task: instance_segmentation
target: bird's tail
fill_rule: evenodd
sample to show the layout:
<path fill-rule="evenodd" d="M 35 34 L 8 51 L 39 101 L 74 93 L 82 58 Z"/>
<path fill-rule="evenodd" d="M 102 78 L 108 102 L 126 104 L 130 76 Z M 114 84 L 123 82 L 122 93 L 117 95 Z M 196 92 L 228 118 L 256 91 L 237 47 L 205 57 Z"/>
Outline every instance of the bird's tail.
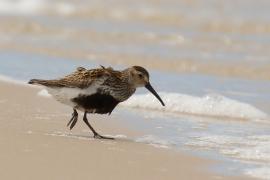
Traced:
<path fill-rule="evenodd" d="M 38 83 L 42 80 L 36 79 L 32 79 L 27 83 L 30 84 L 40 84 Z"/>
<path fill-rule="evenodd" d="M 29 84 L 38 85 L 42 85 L 46 86 L 48 84 L 47 80 L 36 79 L 32 79 L 27 83 Z"/>
<path fill-rule="evenodd" d="M 46 80 L 36 79 L 32 79 L 27 83 L 29 84 L 38 85 L 42 85 L 48 87 L 60 87 L 65 86 L 58 81 L 60 80 Z"/>

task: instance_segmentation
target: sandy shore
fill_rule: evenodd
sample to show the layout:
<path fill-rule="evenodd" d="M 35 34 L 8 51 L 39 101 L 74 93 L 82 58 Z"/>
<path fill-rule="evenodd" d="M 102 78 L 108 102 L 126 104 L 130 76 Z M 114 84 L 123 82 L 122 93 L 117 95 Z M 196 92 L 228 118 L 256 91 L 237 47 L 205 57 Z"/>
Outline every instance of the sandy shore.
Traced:
<path fill-rule="evenodd" d="M 87 179 L 116 179 L 118 180 L 133 179 L 157 180 L 174 179 L 246 179 L 247 178 L 224 177 L 209 172 L 207 168 L 212 162 L 171 150 L 155 148 L 146 144 L 136 143 L 131 139 L 139 133 L 129 131 L 124 127 L 115 119 L 102 116 L 93 116 L 92 119 L 93 126 L 103 134 L 125 134 L 130 138 L 124 139 L 118 139 L 114 141 L 93 139 L 86 126 L 80 120 L 72 132 L 65 126 L 70 117 L 71 109 L 48 98 L 37 96 L 38 89 L 27 86 L 20 85 L 4 82 L 0 82 L 0 107 L 1 111 L 0 122 L 0 145 L 1 149 L 0 158 L 0 179 L 13 180 L 11 179 L 30 180 L 34 179 L 43 180 L 48 179 L 52 180 Z"/>

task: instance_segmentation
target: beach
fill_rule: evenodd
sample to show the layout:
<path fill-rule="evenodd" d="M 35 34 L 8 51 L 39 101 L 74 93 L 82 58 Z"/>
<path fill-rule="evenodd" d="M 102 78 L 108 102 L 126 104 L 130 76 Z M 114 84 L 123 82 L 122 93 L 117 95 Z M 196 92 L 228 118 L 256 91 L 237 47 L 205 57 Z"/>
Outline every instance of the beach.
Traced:
<path fill-rule="evenodd" d="M 222 0 L 218 1 L 208 0 L 118 0 L 110 1 L 92 0 L 88 1 L 82 0 L 71 1 L 65 0 L 0 0 L 0 105 L 1 109 L 0 126 L 0 141 L 1 145 L 0 164 L 0 179 L 148 179 L 247 179 L 251 178 L 270 179 L 270 52 L 270 1 L 264 0 L 259 1 L 247 0 Z M 135 65 L 144 67 L 150 73 L 150 82 L 167 106 L 162 106 L 158 100 L 144 88 L 138 88 L 130 98 L 116 107 L 111 115 L 89 115 L 89 121 L 100 134 L 116 137 L 115 141 L 95 140 L 82 120 L 82 112 L 76 126 L 71 132 L 67 126 L 73 109 L 57 102 L 44 89 L 26 84 L 31 79 L 58 79 L 75 71 L 78 66 L 88 69 L 98 68 L 102 66 L 121 71 Z"/>
<path fill-rule="evenodd" d="M 156 148 L 147 144 L 134 141 L 134 137 L 138 136 L 141 132 L 135 132 L 122 126 L 117 119 L 111 119 L 107 120 L 99 116 L 89 117 L 94 125 L 100 132 L 112 135 L 125 134 L 127 137 L 116 136 L 116 140 L 106 140 L 94 139 L 85 125 L 80 120 L 75 129 L 71 131 L 65 126 L 70 117 L 70 108 L 59 103 L 50 98 L 46 98 L 37 95 L 40 89 L 31 87 L 27 85 L 20 85 L 8 82 L 0 81 L 0 87 L 1 91 L 0 98 L 1 117 L 0 118 L 1 125 L 0 136 L 1 149 L 0 160 L 0 179 L 19 179 L 23 180 L 40 179 L 129 179 L 217 179 L 247 179 L 247 177 L 228 177 L 213 173 L 208 170 L 209 165 L 218 163 L 173 150 L 168 149 Z"/>

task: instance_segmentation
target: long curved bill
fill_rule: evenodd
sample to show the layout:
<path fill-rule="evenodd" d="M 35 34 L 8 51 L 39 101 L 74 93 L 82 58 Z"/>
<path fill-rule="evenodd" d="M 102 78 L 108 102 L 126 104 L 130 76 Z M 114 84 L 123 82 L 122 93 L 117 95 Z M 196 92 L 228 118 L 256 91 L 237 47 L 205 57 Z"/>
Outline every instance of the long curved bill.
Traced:
<path fill-rule="evenodd" d="M 165 106 L 165 105 L 161 98 L 160 97 L 151 85 L 150 83 L 149 83 L 145 85 L 145 89 L 146 88 L 160 101 L 163 106 Z"/>

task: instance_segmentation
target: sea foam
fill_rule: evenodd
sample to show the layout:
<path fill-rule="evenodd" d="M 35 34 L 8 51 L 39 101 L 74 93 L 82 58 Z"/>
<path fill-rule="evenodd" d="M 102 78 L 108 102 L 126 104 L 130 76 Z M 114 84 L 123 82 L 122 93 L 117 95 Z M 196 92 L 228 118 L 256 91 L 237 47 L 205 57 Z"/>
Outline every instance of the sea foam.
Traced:
<path fill-rule="evenodd" d="M 72 14 L 75 10 L 76 9 L 74 5 L 74 4 L 69 3 L 65 2 L 58 2 L 43 0 L 18 0 L 14 1 L 8 0 L 0 0 L 0 14 L 17 15 L 33 15 L 40 14 L 48 12 L 53 12 L 62 15 L 67 15 Z"/>
<path fill-rule="evenodd" d="M 43 89 L 39 91 L 37 95 L 40 96 L 49 98 L 52 97 L 48 92 L 46 89 Z"/>
<path fill-rule="evenodd" d="M 255 178 L 261 179 L 265 179 L 266 180 L 270 178 L 270 170 L 269 166 L 262 166 L 262 167 L 254 169 L 250 169 L 245 171 L 245 174 L 251 176 Z"/>
<path fill-rule="evenodd" d="M 250 104 L 231 99 L 221 95 L 215 94 L 209 94 L 202 97 L 188 95 L 184 94 L 177 93 L 161 92 L 160 95 L 164 101 L 166 105 L 165 107 L 161 106 L 157 99 L 151 94 L 147 94 L 133 95 L 130 99 L 123 103 L 124 106 L 134 108 L 162 111 L 172 113 L 182 113 L 194 115 L 204 116 L 225 117 L 232 118 L 236 118 L 252 120 L 263 120 L 267 118 L 267 114 L 258 109 Z"/>
<path fill-rule="evenodd" d="M 185 145 L 210 150 L 218 150 L 220 153 L 229 157 L 232 157 L 240 162 L 244 162 L 255 166 L 244 170 L 244 174 L 257 178 L 264 179 L 270 179 L 270 169 L 269 165 L 270 159 L 270 135 L 243 136 L 220 135 L 209 134 L 205 134 L 194 138 L 190 142 L 186 142 Z"/>
<path fill-rule="evenodd" d="M 15 1 L 5 0 L 0 0 L 0 13 L 5 14 L 25 14 L 23 15 L 30 14 L 36 14 L 36 13 L 41 11 L 43 8 L 45 4 L 43 0 L 19 0 Z"/>
<path fill-rule="evenodd" d="M 202 97 L 193 96 L 184 94 L 174 93 L 168 93 L 162 92 L 160 94 L 166 105 L 165 107 L 161 106 L 160 104 L 152 94 L 146 94 L 134 95 L 129 99 L 121 104 L 122 106 L 127 107 L 146 110 L 161 111 L 171 113 L 183 113 L 193 115 L 215 117 L 219 117 L 232 118 L 252 120 L 264 120 L 268 118 L 268 115 L 250 104 L 231 99 L 221 95 L 213 94 L 209 94 Z M 52 96 L 44 89 L 38 93 L 39 96 L 48 97 Z"/>
<path fill-rule="evenodd" d="M 156 136 L 152 135 L 145 135 L 145 136 L 135 139 L 135 142 L 144 143 L 151 145 L 155 147 L 162 148 L 168 148 L 173 145 L 174 145 L 174 143 L 164 139 L 162 139 Z"/>

